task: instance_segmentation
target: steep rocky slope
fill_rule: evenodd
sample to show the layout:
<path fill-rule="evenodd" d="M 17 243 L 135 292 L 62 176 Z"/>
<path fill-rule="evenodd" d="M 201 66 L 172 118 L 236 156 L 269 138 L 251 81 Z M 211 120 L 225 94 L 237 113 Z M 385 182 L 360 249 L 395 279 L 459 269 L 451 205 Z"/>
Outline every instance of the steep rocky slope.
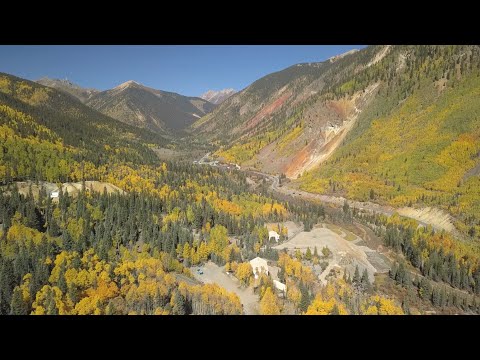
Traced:
<path fill-rule="evenodd" d="M 195 123 L 193 129 L 220 149 L 214 155 L 226 160 L 275 174 L 283 173 L 295 181 L 293 185 L 311 192 L 332 194 L 362 201 L 370 200 L 395 206 L 439 207 L 454 215 L 459 229 L 473 237 L 480 233 L 480 185 L 479 181 L 480 155 L 480 102 L 480 48 L 476 46 L 387 46 L 373 46 L 319 63 L 297 65 L 261 79 L 227 100 L 213 112 Z"/>
<path fill-rule="evenodd" d="M 216 155 L 229 161 L 237 162 L 273 173 L 283 173 L 295 179 L 299 174 L 316 166 L 334 150 L 354 124 L 359 113 L 374 97 L 378 88 L 378 82 L 369 84 L 364 91 L 359 89 L 338 97 L 329 94 L 328 87 L 340 77 L 359 71 L 359 67 L 365 67 L 379 51 L 383 51 L 384 47 L 373 47 L 360 51 L 351 51 L 323 62 L 298 64 L 258 80 L 242 91 L 231 97 L 210 114 L 193 124 L 193 130 L 221 147 Z"/>

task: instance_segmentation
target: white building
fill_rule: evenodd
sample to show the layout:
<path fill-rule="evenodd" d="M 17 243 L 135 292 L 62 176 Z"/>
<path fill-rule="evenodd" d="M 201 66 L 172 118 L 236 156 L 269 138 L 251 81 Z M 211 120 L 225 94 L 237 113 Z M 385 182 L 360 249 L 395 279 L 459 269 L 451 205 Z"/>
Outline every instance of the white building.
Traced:
<path fill-rule="evenodd" d="M 276 242 L 278 242 L 280 238 L 280 235 L 275 231 L 271 230 L 270 232 L 269 230 L 269 241 L 272 238 L 274 238 Z"/>
<path fill-rule="evenodd" d="M 268 275 L 269 274 L 268 269 L 268 265 L 266 260 L 259 257 L 256 257 L 250 261 L 250 263 L 252 267 L 255 278 L 256 280 L 262 270 Z"/>
<path fill-rule="evenodd" d="M 52 191 L 50 194 L 50 198 L 58 198 L 59 196 L 59 191 Z"/>
<path fill-rule="evenodd" d="M 274 283 L 275 288 L 286 293 L 286 284 L 284 284 L 276 280 L 273 280 L 273 285 Z"/>

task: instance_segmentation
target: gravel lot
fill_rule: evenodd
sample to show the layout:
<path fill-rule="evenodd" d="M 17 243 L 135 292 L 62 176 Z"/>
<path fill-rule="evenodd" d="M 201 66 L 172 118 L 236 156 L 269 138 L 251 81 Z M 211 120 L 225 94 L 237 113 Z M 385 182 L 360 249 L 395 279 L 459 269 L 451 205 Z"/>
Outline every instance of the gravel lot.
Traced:
<path fill-rule="evenodd" d="M 309 232 L 301 232 L 289 241 L 274 247 L 276 249 L 286 249 L 290 250 L 299 249 L 303 252 L 309 247 L 312 251 L 316 245 L 319 254 L 325 245 L 332 251 L 333 259 L 329 259 L 329 265 L 325 271 L 319 277 L 322 282 L 325 283 L 325 278 L 328 273 L 336 264 L 348 270 L 352 276 L 357 264 L 361 273 L 366 268 L 368 272 L 370 281 L 374 282 L 374 275 L 377 271 L 370 261 L 366 253 L 369 249 L 362 246 L 358 246 L 352 242 L 345 239 L 328 228 L 315 228 Z"/>
<path fill-rule="evenodd" d="M 227 275 L 225 272 L 224 267 L 220 267 L 212 262 L 209 262 L 199 268 L 203 271 L 203 274 L 199 274 L 196 270 L 200 267 L 192 267 L 191 270 L 195 278 L 203 283 L 215 283 L 229 291 L 236 293 L 239 297 L 244 309 L 244 313 L 247 315 L 251 315 L 258 314 L 258 296 L 253 293 L 252 287 L 245 288 L 241 287 L 239 281 L 232 275 Z"/>

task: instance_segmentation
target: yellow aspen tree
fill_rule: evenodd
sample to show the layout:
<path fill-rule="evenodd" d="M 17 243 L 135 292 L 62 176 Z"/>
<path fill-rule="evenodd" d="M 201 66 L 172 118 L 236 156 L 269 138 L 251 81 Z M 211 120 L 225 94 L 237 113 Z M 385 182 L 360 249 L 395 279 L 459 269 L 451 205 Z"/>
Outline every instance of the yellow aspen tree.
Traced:
<path fill-rule="evenodd" d="M 195 265 L 199 263 L 199 256 L 198 252 L 196 252 L 194 247 L 191 247 L 190 252 L 190 256 L 191 262 L 194 266 Z"/>
<path fill-rule="evenodd" d="M 200 261 L 202 262 L 206 262 L 208 258 L 209 252 L 208 248 L 206 243 L 202 241 L 199 248 L 199 253 Z"/>
<path fill-rule="evenodd" d="M 279 315 L 280 313 L 280 307 L 277 301 L 277 299 L 272 290 L 269 286 L 265 292 L 260 302 L 260 314 L 263 315 Z"/>
<path fill-rule="evenodd" d="M 232 247 L 226 247 L 223 252 L 223 257 L 225 261 L 226 262 L 230 262 L 232 257 L 233 249 Z"/>
<path fill-rule="evenodd" d="M 183 255 L 183 248 L 181 244 L 179 243 L 178 243 L 176 248 L 176 252 L 177 256 Z"/>
<path fill-rule="evenodd" d="M 372 305 L 371 305 L 365 310 L 364 314 L 367 315 L 378 315 L 378 308 L 376 306 Z"/>
<path fill-rule="evenodd" d="M 291 301 L 295 306 L 297 309 L 300 304 L 301 297 L 301 293 L 297 286 L 293 285 L 293 283 L 289 286 L 287 286 L 287 299 Z"/>
<path fill-rule="evenodd" d="M 379 307 L 379 314 L 382 315 L 404 315 L 404 313 L 400 306 L 397 306 L 391 299 L 387 299 L 382 297 L 380 298 Z"/>
<path fill-rule="evenodd" d="M 247 286 L 250 280 L 250 279 L 253 275 L 253 270 L 251 264 L 247 262 L 245 262 L 239 264 L 236 270 L 235 275 L 244 286 Z"/>
<path fill-rule="evenodd" d="M 190 258 L 190 247 L 189 243 L 185 243 L 183 250 L 183 257 L 185 260 L 189 260 Z"/>
<path fill-rule="evenodd" d="M 220 225 L 216 225 L 211 229 L 210 234 L 210 240 L 209 242 L 212 248 L 212 251 L 217 255 L 222 256 L 223 250 L 227 247 L 229 243 L 227 234 L 227 230 L 224 226 Z"/>

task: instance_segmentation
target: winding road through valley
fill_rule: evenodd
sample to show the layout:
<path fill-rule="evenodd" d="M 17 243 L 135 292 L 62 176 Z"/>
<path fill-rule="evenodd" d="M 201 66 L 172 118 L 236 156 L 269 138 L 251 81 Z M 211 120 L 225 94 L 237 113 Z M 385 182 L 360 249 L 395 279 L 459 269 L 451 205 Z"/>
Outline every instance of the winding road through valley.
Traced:
<path fill-rule="evenodd" d="M 425 226 L 430 225 L 437 230 L 444 230 L 452 233 L 458 236 L 458 232 L 453 224 L 453 218 L 447 213 L 442 210 L 434 208 L 424 208 L 418 209 L 410 207 L 396 208 L 386 205 L 382 205 L 371 202 L 362 202 L 335 196 L 311 193 L 297 189 L 289 188 L 288 183 L 280 185 L 280 180 L 278 175 L 272 175 L 255 170 L 242 168 L 241 171 L 247 174 L 256 175 L 264 178 L 272 184 L 270 186 L 273 192 L 296 198 L 312 201 L 319 201 L 325 203 L 329 203 L 339 207 L 343 206 L 346 201 L 350 207 L 357 209 L 390 216 L 396 213 L 404 217 L 411 218 L 419 222 L 419 224 Z M 207 153 L 199 160 L 195 162 L 202 165 L 219 166 L 207 161 L 207 159 L 211 153 Z"/>
<path fill-rule="evenodd" d="M 456 234 L 458 234 L 453 224 L 453 220 L 449 214 L 439 209 L 430 208 L 416 209 L 411 207 L 395 208 L 391 206 L 378 204 L 371 202 L 362 202 L 335 196 L 311 193 L 297 189 L 289 188 L 288 183 L 280 185 L 280 181 L 279 176 L 265 173 L 253 170 L 242 170 L 242 171 L 264 177 L 271 183 L 270 187 L 275 192 L 297 198 L 308 200 L 315 200 L 341 207 L 346 201 L 350 207 L 375 213 L 383 214 L 389 216 L 397 212 L 400 216 L 411 218 L 419 222 L 419 224 L 425 226 L 430 225 L 437 230 L 444 230 Z"/>

